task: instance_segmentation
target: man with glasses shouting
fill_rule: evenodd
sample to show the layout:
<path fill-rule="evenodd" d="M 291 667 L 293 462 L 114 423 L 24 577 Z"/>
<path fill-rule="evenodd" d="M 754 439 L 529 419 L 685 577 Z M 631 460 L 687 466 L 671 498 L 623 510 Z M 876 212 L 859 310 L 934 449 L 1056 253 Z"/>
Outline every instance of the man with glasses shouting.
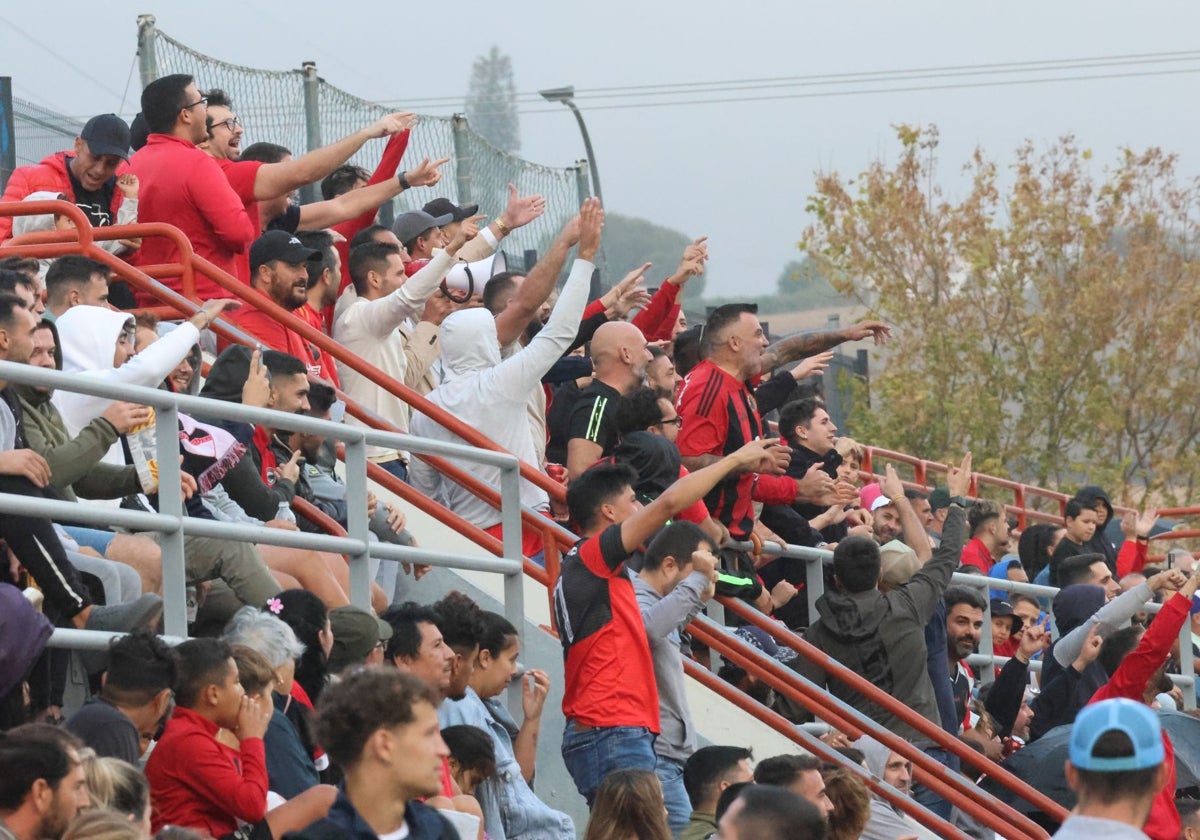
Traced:
<path fill-rule="evenodd" d="M 179 228 L 191 243 L 196 254 L 232 275 L 236 272 L 237 255 L 244 253 L 255 237 L 255 228 L 242 203 L 215 161 L 196 146 L 208 138 L 207 99 L 201 95 L 191 75 L 175 74 L 156 79 L 144 89 L 141 99 L 142 113 L 150 133 L 146 143 L 130 160 L 130 167 L 140 180 L 139 222 L 166 222 Z M 181 255 L 176 244 L 166 237 L 148 237 L 138 255 L 139 265 L 179 263 Z M 215 282 L 197 273 L 195 277 L 195 294 L 202 300 L 229 296 Z M 160 280 L 174 291 L 182 291 L 182 279 L 175 277 Z M 154 305 L 158 301 L 141 291 L 136 294 L 138 305 Z"/>

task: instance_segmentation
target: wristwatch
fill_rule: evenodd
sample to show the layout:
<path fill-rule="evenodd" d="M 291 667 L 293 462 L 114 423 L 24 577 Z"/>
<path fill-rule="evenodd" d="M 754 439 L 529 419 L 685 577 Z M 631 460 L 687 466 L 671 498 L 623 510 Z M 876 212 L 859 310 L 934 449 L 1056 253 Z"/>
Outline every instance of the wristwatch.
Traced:
<path fill-rule="evenodd" d="M 969 507 L 969 501 L 966 497 L 960 495 L 950 497 L 950 503 L 961 507 L 965 509 Z"/>

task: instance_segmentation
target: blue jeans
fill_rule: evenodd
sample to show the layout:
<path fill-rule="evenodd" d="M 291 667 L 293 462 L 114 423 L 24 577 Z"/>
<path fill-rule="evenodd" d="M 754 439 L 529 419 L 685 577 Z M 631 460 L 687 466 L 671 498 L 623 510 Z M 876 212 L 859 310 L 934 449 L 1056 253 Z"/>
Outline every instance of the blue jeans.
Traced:
<path fill-rule="evenodd" d="M 580 793 L 591 807 L 601 781 L 611 772 L 618 769 L 640 769 L 654 772 L 657 762 L 653 747 L 655 735 L 644 727 L 607 727 L 576 731 L 573 721 L 567 720 L 561 747 L 564 762 Z"/>
<path fill-rule="evenodd" d="M 403 460 L 398 458 L 384 463 L 377 464 L 383 469 L 408 484 L 408 473 L 407 466 Z"/>
<path fill-rule="evenodd" d="M 951 803 L 944 799 L 938 794 L 924 785 L 914 784 L 913 789 L 913 797 L 917 802 L 944 819 L 950 820 L 952 809 Z M 925 747 L 922 751 L 951 770 L 960 771 L 960 759 L 943 748 L 937 747 Z"/>
<path fill-rule="evenodd" d="M 661 783 L 665 803 L 668 813 L 668 820 L 672 836 L 678 836 L 689 823 L 692 806 L 683 781 L 684 763 L 661 756 L 657 756 L 655 771 Z"/>

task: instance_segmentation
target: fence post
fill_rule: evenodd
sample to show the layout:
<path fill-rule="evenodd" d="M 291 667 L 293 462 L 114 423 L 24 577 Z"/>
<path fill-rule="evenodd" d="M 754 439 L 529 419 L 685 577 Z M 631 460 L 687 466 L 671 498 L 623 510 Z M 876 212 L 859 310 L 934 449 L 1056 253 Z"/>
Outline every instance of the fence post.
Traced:
<path fill-rule="evenodd" d="M 523 563 L 523 548 L 519 468 L 515 463 L 500 468 L 500 481 L 502 540 L 504 558 Z M 519 645 L 524 649 L 525 638 L 524 627 L 525 612 L 524 607 L 524 573 L 520 571 L 506 574 L 504 580 L 504 616 L 517 628 Z M 522 683 L 518 681 L 510 685 L 507 697 L 508 709 L 515 715 L 522 707 Z"/>
<path fill-rule="evenodd" d="M 588 163 L 587 159 L 580 159 L 576 161 L 574 169 L 576 177 L 576 183 L 578 203 L 580 206 L 591 194 Z"/>
<path fill-rule="evenodd" d="M 469 126 L 466 116 L 462 114 L 454 114 L 451 119 L 451 124 L 456 170 L 456 182 L 457 196 L 456 203 L 460 205 L 471 203 L 473 199 L 473 192 L 471 158 L 469 147 Z"/>
<path fill-rule="evenodd" d="M 361 437 L 356 440 L 345 440 L 345 455 L 346 503 L 348 512 L 347 533 L 352 538 L 361 540 L 368 549 L 361 554 L 350 556 L 350 600 L 353 605 L 371 612 L 371 582 L 369 548 L 369 524 L 366 515 L 368 501 L 366 444 Z"/>
<path fill-rule="evenodd" d="M 15 126 L 13 108 L 11 76 L 0 76 L 0 193 L 4 190 L 10 175 L 16 167 Z"/>
<path fill-rule="evenodd" d="M 160 540 L 162 563 L 162 592 L 164 612 L 164 631 L 166 635 L 187 638 L 186 578 L 184 535 L 181 522 L 173 531 L 162 533 Z M 179 429 L 177 407 L 170 406 L 155 409 L 155 438 L 157 459 L 159 470 L 159 511 L 177 517 L 183 515 L 183 504 L 179 458 Z"/>
<path fill-rule="evenodd" d="M 158 68 L 156 55 L 155 42 L 157 33 L 155 15 L 141 15 L 137 18 L 138 32 L 138 56 L 140 81 L 143 88 L 153 81 L 158 78 Z"/>
<path fill-rule="evenodd" d="M 322 146 L 319 97 L 321 79 L 318 75 L 316 62 L 306 61 L 302 63 L 303 83 L 303 96 L 305 116 L 307 151 L 314 151 Z M 300 191 L 300 201 L 305 204 L 317 200 L 316 185 L 311 183 L 303 186 Z"/>

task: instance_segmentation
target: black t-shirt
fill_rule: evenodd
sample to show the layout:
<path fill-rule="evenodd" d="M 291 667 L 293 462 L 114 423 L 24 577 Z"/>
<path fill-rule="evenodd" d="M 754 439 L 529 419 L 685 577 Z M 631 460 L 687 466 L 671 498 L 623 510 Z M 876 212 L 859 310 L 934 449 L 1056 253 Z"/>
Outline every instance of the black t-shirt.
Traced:
<path fill-rule="evenodd" d="M 281 230 L 291 233 L 295 233 L 299 229 L 301 208 L 296 204 L 289 204 L 284 213 L 272 219 L 267 226 L 267 230 Z"/>
<path fill-rule="evenodd" d="M 571 439 L 582 438 L 600 446 L 602 450 L 602 456 L 609 456 L 615 451 L 619 437 L 617 414 L 622 395 L 614 388 L 598 380 L 594 380 L 590 385 L 582 390 L 571 411 L 567 436 L 568 444 Z"/>
<path fill-rule="evenodd" d="M 110 178 L 102 184 L 98 190 L 90 191 L 84 189 L 81 183 L 75 176 L 70 167 L 70 163 L 74 158 L 68 157 L 66 161 L 67 165 L 67 171 L 74 197 L 74 202 L 88 217 L 94 227 L 110 226 L 116 223 L 112 210 L 112 204 L 116 187 L 116 178 Z"/>
<path fill-rule="evenodd" d="M 547 413 L 548 442 L 546 452 L 546 459 L 548 463 L 566 464 L 567 456 L 567 444 L 569 433 L 569 425 L 572 411 L 581 394 L 581 390 L 574 379 L 565 382 L 553 392 L 553 397 Z"/>
<path fill-rule="evenodd" d="M 136 766 L 141 753 L 139 733 L 131 719 L 111 704 L 100 698 L 95 698 L 83 706 L 65 724 L 66 728 L 80 738 L 100 756 L 115 757 Z"/>

